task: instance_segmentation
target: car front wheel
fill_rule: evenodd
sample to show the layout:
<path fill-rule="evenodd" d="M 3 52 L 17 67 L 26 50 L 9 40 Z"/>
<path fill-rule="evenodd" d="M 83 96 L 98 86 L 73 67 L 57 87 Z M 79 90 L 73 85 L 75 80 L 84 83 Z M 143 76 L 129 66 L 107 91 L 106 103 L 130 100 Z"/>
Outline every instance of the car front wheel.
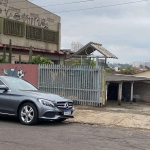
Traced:
<path fill-rule="evenodd" d="M 38 115 L 37 110 L 34 104 L 30 103 L 26 103 L 22 105 L 19 110 L 19 119 L 21 122 L 22 123 L 26 125 L 32 125 L 37 123 L 38 121 Z"/>

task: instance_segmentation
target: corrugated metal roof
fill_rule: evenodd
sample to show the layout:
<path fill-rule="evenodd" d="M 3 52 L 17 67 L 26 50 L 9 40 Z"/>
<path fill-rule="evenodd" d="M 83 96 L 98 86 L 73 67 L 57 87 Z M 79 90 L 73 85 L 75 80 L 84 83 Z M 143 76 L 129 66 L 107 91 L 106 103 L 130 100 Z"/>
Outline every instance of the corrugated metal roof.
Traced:
<path fill-rule="evenodd" d="M 118 58 L 107 50 L 101 46 L 97 44 L 91 44 L 95 49 L 103 55 L 108 58 L 111 58 L 118 59 Z"/>
<path fill-rule="evenodd" d="M 107 74 L 106 77 L 106 82 L 128 82 L 133 81 L 131 82 L 138 81 L 150 81 L 150 78 L 144 77 L 138 77 L 130 75 L 126 75 L 114 74 Z"/>
<path fill-rule="evenodd" d="M 71 57 L 75 56 L 79 55 L 77 56 L 83 55 L 88 56 L 89 55 L 96 50 L 102 54 L 105 58 L 110 58 L 119 59 L 117 57 L 101 46 L 103 45 L 98 43 L 93 42 L 89 42 L 89 43 L 85 45 L 85 46 L 80 49 L 75 53 L 72 55 L 71 56 Z"/>

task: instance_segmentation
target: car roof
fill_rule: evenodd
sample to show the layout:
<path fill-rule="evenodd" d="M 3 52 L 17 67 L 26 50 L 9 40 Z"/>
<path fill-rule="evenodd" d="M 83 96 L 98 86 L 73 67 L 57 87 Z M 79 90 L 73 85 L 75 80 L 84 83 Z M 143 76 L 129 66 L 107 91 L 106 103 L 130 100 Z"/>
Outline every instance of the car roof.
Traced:
<path fill-rule="evenodd" d="M 1 76 L 0 74 L 0 78 L 17 78 L 20 79 L 18 77 L 8 76 Z"/>

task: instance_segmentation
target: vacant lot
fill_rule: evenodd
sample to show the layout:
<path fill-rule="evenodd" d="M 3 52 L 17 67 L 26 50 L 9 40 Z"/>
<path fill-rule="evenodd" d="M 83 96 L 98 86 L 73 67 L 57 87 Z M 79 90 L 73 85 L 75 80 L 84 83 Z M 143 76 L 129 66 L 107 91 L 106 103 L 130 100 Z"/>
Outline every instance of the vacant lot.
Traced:
<path fill-rule="evenodd" d="M 67 121 L 72 122 L 84 123 L 93 124 L 99 124 L 109 126 L 118 126 L 135 128 L 148 129 L 150 129 L 150 104 L 147 103 L 137 102 L 130 104 L 132 103 L 122 103 L 121 107 L 117 105 L 117 102 L 109 102 L 106 107 L 96 107 L 84 106 L 80 106 L 76 105 L 74 114 L 75 118 Z"/>

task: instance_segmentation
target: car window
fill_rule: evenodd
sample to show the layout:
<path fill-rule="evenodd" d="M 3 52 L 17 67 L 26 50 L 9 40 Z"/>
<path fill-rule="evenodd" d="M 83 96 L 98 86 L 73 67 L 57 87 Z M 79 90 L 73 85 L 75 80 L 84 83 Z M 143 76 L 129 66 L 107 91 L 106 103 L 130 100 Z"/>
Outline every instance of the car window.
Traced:
<path fill-rule="evenodd" d="M 27 82 L 24 80 L 18 78 L 14 78 L 6 77 L 4 78 L 6 82 L 7 81 L 8 84 L 11 88 L 19 90 L 38 90 L 38 89 L 28 82 Z"/>
<path fill-rule="evenodd" d="M 0 85 L 4 85 L 4 84 L 0 79 Z"/>

